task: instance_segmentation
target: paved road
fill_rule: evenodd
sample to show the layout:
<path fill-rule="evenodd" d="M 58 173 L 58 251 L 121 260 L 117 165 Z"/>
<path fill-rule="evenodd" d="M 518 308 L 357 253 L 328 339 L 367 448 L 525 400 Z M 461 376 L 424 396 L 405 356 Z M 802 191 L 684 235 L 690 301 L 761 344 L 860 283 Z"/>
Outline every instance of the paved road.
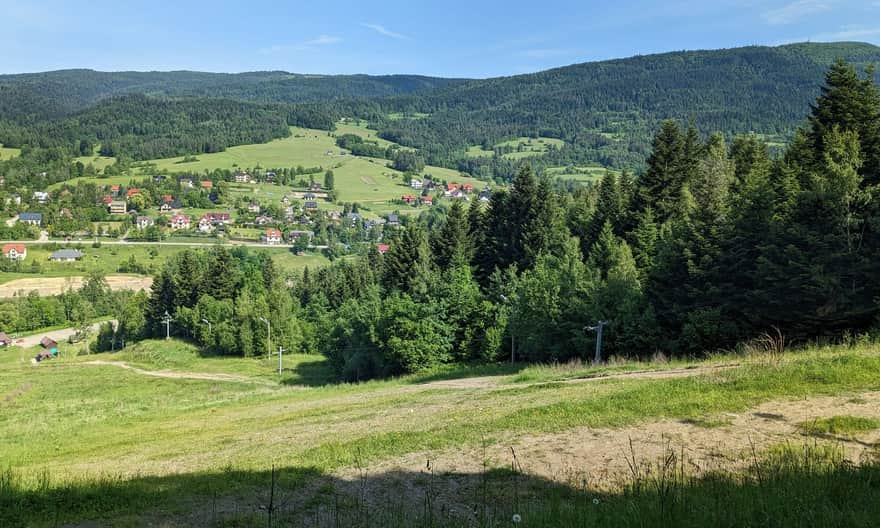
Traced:
<path fill-rule="evenodd" d="M 66 328 L 68 329 L 55 330 L 23 337 L 14 340 L 14 345 L 24 348 L 29 348 L 38 346 L 43 337 L 48 337 L 59 343 L 66 342 L 67 339 L 76 332 L 76 328 Z M 96 333 L 99 329 L 102 323 L 96 323 L 91 327 L 93 333 Z M 113 320 L 112 323 L 115 325 L 117 321 Z"/>

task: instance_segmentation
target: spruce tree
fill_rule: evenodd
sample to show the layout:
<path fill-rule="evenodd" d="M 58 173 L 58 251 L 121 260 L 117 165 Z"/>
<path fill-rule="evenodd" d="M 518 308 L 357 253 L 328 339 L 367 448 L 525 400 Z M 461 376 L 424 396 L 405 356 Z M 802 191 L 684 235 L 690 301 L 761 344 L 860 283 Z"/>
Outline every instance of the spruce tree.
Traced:
<path fill-rule="evenodd" d="M 685 145 L 678 122 L 672 120 L 667 120 L 662 125 L 652 144 L 652 153 L 648 160 L 648 168 L 639 180 L 635 200 L 636 209 L 640 214 L 649 207 L 653 209 L 658 222 L 663 223 L 672 216 L 684 178 L 682 174 L 685 152 Z"/>

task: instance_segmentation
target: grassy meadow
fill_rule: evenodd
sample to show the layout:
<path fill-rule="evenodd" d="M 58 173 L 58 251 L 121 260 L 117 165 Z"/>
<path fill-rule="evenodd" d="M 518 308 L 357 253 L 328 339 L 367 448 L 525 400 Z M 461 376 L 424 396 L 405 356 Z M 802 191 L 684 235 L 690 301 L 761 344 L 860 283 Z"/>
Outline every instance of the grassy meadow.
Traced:
<path fill-rule="evenodd" d="M 162 244 L 105 244 L 97 248 L 86 242 L 81 245 L 81 251 L 86 255 L 78 262 L 54 263 L 47 259 L 54 250 L 49 245 L 37 244 L 28 245 L 28 257 L 23 263 L 24 272 L 0 272 L 0 284 L 17 279 L 38 279 L 42 277 L 59 277 L 84 276 L 97 269 L 107 275 L 117 274 L 120 265 L 133 257 L 151 273 L 157 270 L 167 259 L 189 248 L 185 246 Z M 248 251 L 268 252 L 282 272 L 291 273 L 299 271 L 306 267 L 314 268 L 326 265 L 329 261 L 321 255 L 296 256 L 287 248 L 254 248 Z M 40 263 L 40 274 L 29 273 L 31 263 L 35 260 Z M 198 239 L 186 238 L 184 242 L 202 242 Z M 215 240 L 205 239 L 204 244 L 211 244 Z M 75 245 L 63 247 L 80 247 Z"/>
<path fill-rule="evenodd" d="M 551 145 L 557 148 L 561 148 L 565 144 L 563 140 L 552 138 L 538 138 L 521 137 L 498 143 L 494 147 L 499 148 L 509 147 L 515 150 L 502 155 L 503 158 L 510 159 L 520 159 L 540 156 L 546 153 Z M 495 150 L 487 150 L 478 145 L 467 148 L 466 156 L 471 158 L 494 157 Z"/>
<path fill-rule="evenodd" d="M 0 143 L 0 160 L 8 160 L 19 156 L 21 152 L 20 149 L 14 148 L 9 148 L 5 147 Z"/>
<path fill-rule="evenodd" d="M 854 467 L 816 443 L 815 463 L 809 457 L 762 450 L 754 464 L 768 467 L 764 481 L 753 480 L 748 472 L 719 477 L 686 474 L 684 460 L 666 478 L 675 496 L 657 496 L 656 471 L 624 478 L 619 487 L 604 489 L 564 475 L 549 480 L 521 469 L 536 462 L 517 458 L 508 446 L 531 439 L 534 445 L 578 430 L 608 431 L 659 424 L 692 423 L 697 430 L 724 431 L 725 417 L 773 402 L 844 395 L 855 401 L 860 394 L 880 390 L 880 354 L 876 346 L 817 348 L 780 357 L 724 356 L 708 362 L 650 366 L 657 371 L 730 366 L 685 377 L 610 377 L 587 382 L 570 382 L 578 378 L 645 369 L 645 365 L 613 365 L 610 370 L 513 365 L 486 366 L 474 371 L 449 369 L 391 380 L 335 385 L 330 367 L 318 356 L 285 356 L 283 376 L 277 374 L 277 359 L 202 357 L 193 346 L 175 341 L 145 341 L 116 354 L 76 355 L 76 349 L 63 348 L 61 358 L 31 366 L 34 350 L 0 349 L 0 461 L 0 521 L 38 526 L 89 520 L 124 526 L 174 519 L 174 524 L 264 526 L 272 471 L 277 471 L 277 491 L 289 500 L 275 521 L 306 526 L 333 525 L 315 522 L 321 512 L 339 520 L 348 514 L 362 517 L 357 526 L 411 526 L 419 516 L 436 516 L 436 526 L 472 526 L 476 510 L 439 507 L 442 501 L 476 505 L 488 526 L 509 526 L 512 513 L 521 513 L 527 526 L 663 526 L 662 520 L 692 520 L 680 525 L 711 526 L 713 497 L 744 504 L 761 493 L 822 495 L 817 492 L 844 481 L 848 499 L 875 500 L 823 513 L 828 520 L 868 519 L 879 490 L 868 483 L 879 474 L 877 466 Z M 782 521 L 794 508 L 781 503 L 738 511 L 739 519 L 763 515 Z M 432 461 L 445 455 L 473 461 L 464 473 L 432 468 Z M 607 456 L 622 459 L 629 456 L 625 438 Z M 417 499 L 394 487 L 399 480 L 418 489 Z M 415 508 L 383 502 L 382 490 Z M 817 505 L 840 504 L 837 493 Z M 452 497 L 459 485 L 473 495 Z M 819 482 L 804 478 L 804 472 L 824 476 Z M 412 473 L 395 473 L 397 460 Z M 680 501 L 692 495 L 696 511 Z M 486 452 L 501 452 L 502 459 L 487 457 Z"/>
<path fill-rule="evenodd" d="M 604 167 L 590 166 L 584 167 L 552 167 L 545 170 L 546 175 L 562 180 L 571 180 L 586 183 L 592 183 L 597 182 L 609 171 L 619 175 L 619 172 Z"/>

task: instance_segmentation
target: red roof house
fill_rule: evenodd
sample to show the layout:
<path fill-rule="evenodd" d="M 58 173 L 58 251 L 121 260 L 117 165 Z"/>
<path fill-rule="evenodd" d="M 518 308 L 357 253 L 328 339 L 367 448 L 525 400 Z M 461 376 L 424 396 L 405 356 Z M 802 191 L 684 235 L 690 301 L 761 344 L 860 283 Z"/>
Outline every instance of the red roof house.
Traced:
<path fill-rule="evenodd" d="M 130 188 L 126 193 L 126 197 L 129 198 L 139 193 L 139 190 L 136 188 Z"/>
<path fill-rule="evenodd" d="M 390 249 L 390 245 L 386 244 L 377 244 L 377 249 L 379 253 L 384 255 Z"/>
<path fill-rule="evenodd" d="M 206 189 L 211 189 L 213 186 L 213 182 L 211 181 L 201 181 L 200 183 L 200 187 Z"/>

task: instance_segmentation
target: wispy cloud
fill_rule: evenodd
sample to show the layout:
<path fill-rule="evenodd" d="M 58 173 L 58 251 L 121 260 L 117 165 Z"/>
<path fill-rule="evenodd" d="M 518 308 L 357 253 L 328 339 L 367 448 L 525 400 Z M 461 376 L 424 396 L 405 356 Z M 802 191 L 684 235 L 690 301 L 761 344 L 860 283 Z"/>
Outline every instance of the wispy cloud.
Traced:
<path fill-rule="evenodd" d="M 402 40 L 407 40 L 409 37 L 399 33 L 394 32 L 388 29 L 381 25 L 375 24 L 366 23 L 362 23 L 361 25 L 374 31 L 384 36 L 395 39 Z"/>
<path fill-rule="evenodd" d="M 766 23 L 773 25 L 780 25 L 791 24 L 804 17 L 830 10 L 832 7 L 830 0 L 796 0 L 778 8 L 767 11 L 762 14 L 762 17 Z"/>
<path fill-rule="evenodd" d="M 327 35 L 321 35 L 318 37 L 310 40 L 289 44 L 277 44 L 262 48 L 258 51 L 262 54 L 273 54 L 297 51 L 303 51 L 314 50 L 320 47 L 334 44 L 343 40 L 339 37 Z"/>

